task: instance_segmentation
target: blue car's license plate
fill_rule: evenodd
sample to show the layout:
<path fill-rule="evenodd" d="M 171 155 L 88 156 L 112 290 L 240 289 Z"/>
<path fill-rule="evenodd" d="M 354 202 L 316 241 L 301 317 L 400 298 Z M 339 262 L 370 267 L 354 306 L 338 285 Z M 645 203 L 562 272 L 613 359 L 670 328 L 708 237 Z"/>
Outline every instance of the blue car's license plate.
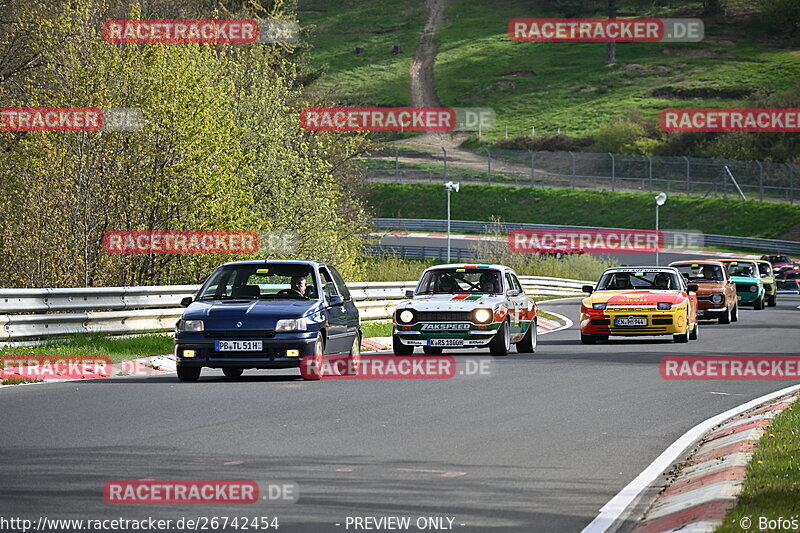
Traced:
<path fill-rule="evenodd" d="M 215 351 L 262 351 L 262 341 L 258 340 L 219 340 L 215 342 Z"/>

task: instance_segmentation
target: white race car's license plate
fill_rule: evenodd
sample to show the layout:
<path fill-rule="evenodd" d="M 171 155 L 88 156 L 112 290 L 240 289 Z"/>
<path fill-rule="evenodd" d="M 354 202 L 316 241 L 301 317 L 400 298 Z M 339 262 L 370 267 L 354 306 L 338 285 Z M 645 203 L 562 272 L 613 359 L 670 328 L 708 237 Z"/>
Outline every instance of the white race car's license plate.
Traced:
<path fill-rule="evenodd" d="M 428 339 L 428 346 L 435 347 L 463 347 L 464 343 L 463 339 Z"/>
<path fill-rule="evenodd" d="M 625 327 L 636 326 L 647 326 L 647 318 L 615 318 L 614 323 L 615 326 Z"/>
<path fill-rule="evenodd" d="M 262 351 L 262 341 L 250 340 L 231 340 L 221 341 L 215 341 L 215 351 Z"/>

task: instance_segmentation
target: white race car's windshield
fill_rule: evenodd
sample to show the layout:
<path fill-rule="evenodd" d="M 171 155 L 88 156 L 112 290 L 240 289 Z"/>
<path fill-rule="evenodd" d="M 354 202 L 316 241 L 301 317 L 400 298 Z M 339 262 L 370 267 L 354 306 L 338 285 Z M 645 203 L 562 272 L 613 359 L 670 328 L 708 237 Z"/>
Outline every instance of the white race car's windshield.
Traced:
<path fill-rule="evenodd" d="M 655 271 L 625 271 L 621 272 L 606 272 L 601 278 L 598 284 L 597 290 L 634 290 L 641 289 L 645 290 L 649 289 L 656 290 L 677 290 L 681 288 L 680 282 L 676 275 L 671 272 Z"/>
<path fill-rule="evenodd" d="M 316 291 L 313 272 L 309 265 L 283 264 L 247 264 L 245 265 L 233 265 L 220 268 L 213 273 L 198 296 L 198 300 L 229 299 L 290 298 L 316 298 Z"/>
<path fill-rule="evenodd" d="M 724 281 L 724 273 L 721 266 L 717 265 L 699 264 L 686 264 L 682 265 L 674 265 L 685 279 L 686 278 L 689 282 L 697 282 L 701 283 L 706 282 L 720 282 Z"/>
<path fill-rule="evenodd" d="M 500 293 L 502 290 L 501 275 L 499 271 L 482 268 L 455 268 L 451 269 L 438 269 L 427 272 L 423 277 L 418 287 L 417 294 L 456 293 Z"/>

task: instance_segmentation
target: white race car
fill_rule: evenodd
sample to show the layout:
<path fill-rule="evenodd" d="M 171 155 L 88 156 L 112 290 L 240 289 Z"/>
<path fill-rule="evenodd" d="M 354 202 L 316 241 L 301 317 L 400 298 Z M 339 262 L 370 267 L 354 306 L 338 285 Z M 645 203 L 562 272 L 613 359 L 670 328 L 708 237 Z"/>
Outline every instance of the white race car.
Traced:
<path fill-rule="evenodd" d="M 412 355 L 416 346 L 421 346 L 426 354 L 440 354 L 444 348 L 488 347 L 492 355 L 508 355 L 511 344 L 516 344 L 518 353 L 534 353 L 536 345 L 537 308 L 533 300 L 526 295 L 514 271 L 502 265 L 478 264 L 450 264 L 432 267 L 424 271 L 415 291 L 409 291 L 410 300 L 400 303 L 393 314 L 393 346 L 395 355 Z"/>

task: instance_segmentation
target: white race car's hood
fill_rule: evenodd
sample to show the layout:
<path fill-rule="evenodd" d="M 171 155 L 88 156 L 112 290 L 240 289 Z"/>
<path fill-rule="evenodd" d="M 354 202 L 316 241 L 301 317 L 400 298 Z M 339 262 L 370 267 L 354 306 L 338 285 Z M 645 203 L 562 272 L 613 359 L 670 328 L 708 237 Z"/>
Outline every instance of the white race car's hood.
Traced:
<path fill-rule="evenodd" d="M 412 300 L 405 300 L 398 305 L 398 309 L 412 308 L 421 311 L 444 311 L 467 310 L 478 308 L 494 308 L 495 305 L 506 301 L 504 295 L 490 294 L 473 295 L 462 293 L 455 293 L 453 294 L 439 294 L 415 296 Z"/>

